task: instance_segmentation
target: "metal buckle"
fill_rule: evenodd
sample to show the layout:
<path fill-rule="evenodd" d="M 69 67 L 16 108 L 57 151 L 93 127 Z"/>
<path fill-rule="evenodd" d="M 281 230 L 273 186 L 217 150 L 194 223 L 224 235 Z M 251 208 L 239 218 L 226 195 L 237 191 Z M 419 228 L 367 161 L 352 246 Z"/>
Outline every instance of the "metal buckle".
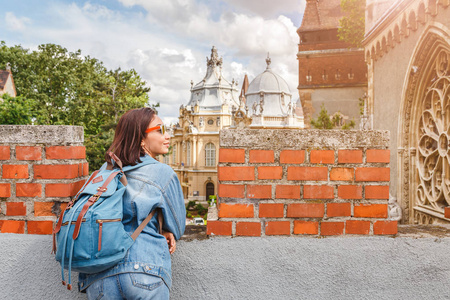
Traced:
<path fill-rule="evenodd" d="M 96 202 L 100 197 L 100 195 L 96 194 L 95 194 L 91 197 L 90 201 L 93 197 L 94 199 L 93 203 L 94 202 Z"/>

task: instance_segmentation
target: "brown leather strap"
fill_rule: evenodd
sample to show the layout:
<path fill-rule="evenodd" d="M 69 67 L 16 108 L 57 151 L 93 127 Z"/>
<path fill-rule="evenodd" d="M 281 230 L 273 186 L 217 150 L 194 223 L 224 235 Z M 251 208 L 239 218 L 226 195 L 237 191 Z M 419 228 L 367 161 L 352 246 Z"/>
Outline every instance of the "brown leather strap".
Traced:
<path fill-rule="evenodd" d="M 110 152 L 108 153 L 111 158 L 113 159 L 115 163 L 120 169 L 122 172 L 122 169 L 123 165 L 121 161 L 113 152 Z"/>
<path fill-rule="evenodd" d="M 73 240 L 77 239 L 80 229 L 82 221 L 83 218 L 90 206 L 94 204 L 107 189 L 108 185 L 119 172 L 114 172 L 110 174 L 110 175 L 101 187 L 96 190 L 98 190 L 97 194 L 94 195 L 90 197 L 83 207 L 83 208 L 78 216 L 75 227 L 73 235 Z"/>
<path fill-rule="evenodd" d="M 157 209 L 153 210 L 132 234 L 131 237 L 133 240 L 137 240 L 136 239 L 145 227 L 150 221 L 154 215 L 156 211 L 156 210 Z M 161 235 L 162 233 L 163 217 L 162 212 L 159 208 L 158 212 L 159 232 Z"/>
<path fill-rule="evenodd" d="M 80 190 L 75 196 L 72 201 L 73 202 L 75 202 L 80 194 L 82 193 L 87 186 L 95 177 L 99 172 L 99 170 L 97 170 L 93 172 L 85 185 Z"/>

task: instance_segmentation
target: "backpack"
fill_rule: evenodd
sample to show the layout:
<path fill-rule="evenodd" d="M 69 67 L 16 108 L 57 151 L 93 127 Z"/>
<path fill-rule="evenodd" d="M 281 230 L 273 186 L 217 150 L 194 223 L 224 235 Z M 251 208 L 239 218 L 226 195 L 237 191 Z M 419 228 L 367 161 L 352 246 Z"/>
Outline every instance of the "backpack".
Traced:
<path fill-rule="evenodd" d="M 53 253 L 56 253 L 56 259 L 61 265 L 62 285 L 66 284 L 64 277 L 64 269 L 68 270 L 68 281 L 67 288 L 71 290 L 71 271 L 91 274 L 103 271 L 117 264 L 125 255 L 137 237 L 155 214 L 154 209 L 131 235 L 126 232 L 122 223 L 123 213 L 123 197 L 127 184 L 125 172 L 138 168 L 149 163 L 139 163 L 134 166 L 126 166 L 122 168 L 122 162 L 112 153 L 108 153 L 119 169 L 114 168 L 110 164 L 108 168 L 95 171 L 62 213 L 59 218 L 53 233 Z M 162 233 L 162 213 L 158 212 L 159 232 Z"/>

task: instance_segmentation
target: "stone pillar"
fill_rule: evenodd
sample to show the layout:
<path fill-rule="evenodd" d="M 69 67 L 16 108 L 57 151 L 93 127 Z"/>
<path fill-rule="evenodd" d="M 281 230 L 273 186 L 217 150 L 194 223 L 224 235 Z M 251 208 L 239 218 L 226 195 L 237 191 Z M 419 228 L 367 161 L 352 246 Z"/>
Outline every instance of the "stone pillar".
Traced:
<path fill-rule="evenodd" d="M 51 234 L 55 218 L 66 206 L 71 197 L 75 195 L 84 183 L 89 172 L 85 152 L 83 130 L 82 126 L 44 126 L 0 125 L 0 233 Z"/>

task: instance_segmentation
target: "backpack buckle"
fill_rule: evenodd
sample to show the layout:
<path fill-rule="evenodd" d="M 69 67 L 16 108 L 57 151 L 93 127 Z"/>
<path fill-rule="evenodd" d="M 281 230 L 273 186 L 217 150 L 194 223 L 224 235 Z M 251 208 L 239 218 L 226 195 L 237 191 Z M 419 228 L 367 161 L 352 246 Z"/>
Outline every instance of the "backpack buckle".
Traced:
<path fill-rule="evenodd" d="M 100 195 L 96 194 L 95 194 L 90 198 L 94 200 L 92 201 L 95 202 L 100 198 Z"/>

